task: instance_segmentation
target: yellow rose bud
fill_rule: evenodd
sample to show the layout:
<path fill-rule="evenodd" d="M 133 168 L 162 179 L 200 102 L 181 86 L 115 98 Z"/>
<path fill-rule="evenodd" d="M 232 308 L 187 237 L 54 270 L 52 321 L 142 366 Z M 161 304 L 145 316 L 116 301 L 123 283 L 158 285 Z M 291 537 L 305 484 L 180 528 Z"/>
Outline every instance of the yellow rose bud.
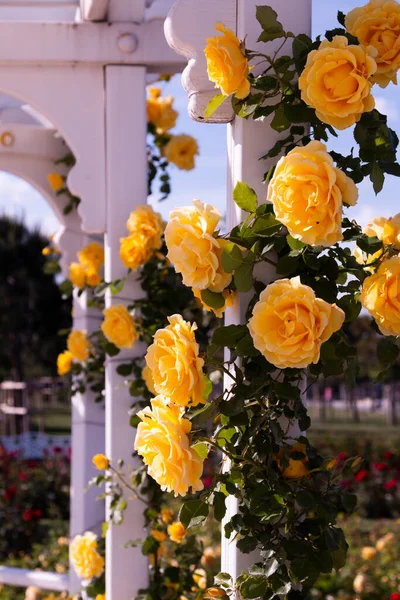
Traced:
<path fill-rule="evenodd" d="M 48 181 L 52 190 L 55 192 L 57 192 L 62 189 L 65 185 L 65 177 L 64 177 L 58 173 L 54 172 L 48 175 Z"/>
<path fill-rule="evenodd" d="M 97 454 L 92 458 L 93 463 L 97 469 L 103 471 L 103 470 L 107 470 L 109 466 L 109 460 L 105 455 L 101 454 Z"/>
<path fill-rule="evenodd" d="M 45 256 L 49 256 L 52 252 L 52 251 L 51 247 L 48 246 L 42 249 L 42 255 Z"/>
<path fill-rule="evenodd" d="M 62 353 L 58 355 L 57 362 L 57 368 L 58 374 L 59 376 L 63 376 L 69 372 L 71 370 L 73 359 L 72 353 L 68 350 L 67 350 Z"/>
<path fill-rule="evenodd" d="M 374 99 L 371 93 L 372 81 L 371 77 L 376 71 L 377 66 L 374 57 L 377 51 L 371 47 L 365 48 L 354 45 L 349 45 L 346 36 L 335 36 L 332 41 L 323 40 L 317 50 L 313 50 L 308 54 L 306 66 L 298 81 L 303 101 L 310 106 L 316 109 L 316 115 L 322 121 L 340 130 L 346 129 L 359 121 L 363 113 L 372 111 L 375 105 Z"/>
<path fill-rule="evenodd" d="M 223 272 L 221 261 L 222 250 L 227 241 L 214 238 L 213 234 L 221 217 L 220 213 L 212 205 L 204 204 L 198 200 L 193 200 L 193 207 L 182 207 L 171 212 L 171 218 L 165 230 L 165 238 L 168 249 L 167 259 L 174 265 L 175 271 L 182 274 L 183 282 L 186 286 L 201 290 L 209 289 L 214 292 L 222 292 L 230 283 L 233 275 Z"/>
<path fill-rule="evenodd" d="M 336 467 L 338 464 L 338 460 L 335 458 L 328 462 L 328 463 L 326 466 L 326 470 L 329 471 L 333 471 Z"/>
<path fill-rule="evenodd" d="M 351 465 L 352 470 L 353 470 L 357 469 L 362 462 L 363 462 L 363 458 L 361 457 L 357 457 L 353 462 Z"/>
<path fill-rule="evenodd" d="M 162 531 L 158 530 L 152 530 L 151 532 L 151 536 L 157 541 L 161 543 L 162 542 L 164 542 L 167 538 L 166 534 Z"/>
<path fill-rule="evenodd" d="M 197 141 L 192 136 L 184 134 L 172 136 L 170 140 L 166 145 L 162 152 L 164 157 L 171 163 L 175 164 L 179 169 L 188 171 L 194 169 L 195 165 L 195 156 L 199 154 L 199 151 Z"/>
<path fill-rule="evenodd" d="M 154 382 L 151 369 L 146 365 L 142 370 L 142 377 L 145 382 L 147 388 L 149 392 L 156 396 L 157 392 L 154 387 Z"/>
<path fill-rule="evenodd" d="M 69 265 L 69 278 L 72 284 L 79 289 L 83 289 L 85 285 L 85 269 L 80 263 L 74 262 Z"/>
<path fill-rule="evenodd" d="M 104 263 L 104 252 L 103 248 L 99 243 L 95 242 L 91 242 L 80 251 L 78 253 L 78 258 L 82 266 L 88 269 L 95 269 L 97 272 Z"/>
<path fill-rule="evenodd" d="M 377 555 L 377 551 L 375 547 L 370 546 L 366 546 L 361 549 L 361 555 L 363 560 L 370 560 L 373 558 Z"/>
<path fill-rule="evenodd" d="M 212 587 L 214 588 L 208 588 L 204 597 L 205 598 L 226 598 L 227 596 L 224 590 L 218 588 Z"/>
<path fill-rule="evenodd" d="M 187 407 L 189 403 L 193 406 L 206 402 L 203 396 L 205 388 L 203 369 L 204 361 L 199 356 L 199 346 L 196 341 L 194 332 L 197 328 L 196 324 L 192 325 L 184 320 L 181 315 L 173 315 L 168 318 L 169 325 L 155 333 L 153 344 L 149 347 L 145 358 L 147 366 L 150 368 L 156 392 L 168 398 L 172 403 Z"/>
<path fill-rule="evenodd" d="M 70 332 L 67 341 L 67 349 L 71 352 L 73 359 L 77 361 L 82 362 L 86 361 L 89 356 L 91 346 L 85 332 L 77 330 Z"/>
<path fill-rule="evenodd" d="M 377 52 L 375 59 L 377 64 L 377 70 L 372 80 L 384 89 L 390 82 L 397 84 L 397 72 L 400 67 L 400 43 L 399 39 L 400 21 L 400 6 L 398 2 L 393 0 L 372 0 L 365 5 L 354 9 L 346 16 L 345 24 L 348 31 L 357 38 L 363 47 L 373 46 Z"/>
<path fill-rule="evenodd" d="M 91 579 L 95 577 L 97 578 L 101 576 L 104 570 L 104 560 L 102 556 L 100 556 L 97 550 L 97 537 L 91 532 L 86 532 L 83 536 L 77 535 L 72 542 L 70 546 L 70 558 L 77 575 L 83 579 Z"/>
<path fill-rule="evenodd" d="M 106 600 L 106 595 L 104 594 L 97 594 L 95 600 Z"/>
<path fill-rule="evenodd" d="M 161 518 L 164 523 L 167 524 L 171 523 L 173 519 L 173 511 L 169 509 L 162 509 L 161 512 Z"/>
<path fill-rule="evenodd" d="M 396 336 L 400 335 L 400 257 L 396 256 L 382 262 L 376 273 L 366 278 L 363 284 L 360 300 L 363 306 L 371 315 L 376 321 L 379 328 L 383 335 L 392 336 Z"/>
<path fill-rule="evenodd" d="M 149 93 L 147 101 L 147 118 L 156 128 L 157 134 L 163 134 L 167 132 L 175 126 L 178 114 L 172 107 L 174 99 L 170 96 L 162 97 L 161 89 L 152 87 L 148 91 Z"/>
<path fill-rule="evenodd" d="M 185 541 L 186 531 L 183 525 L 178 521 L 177 521 L 168 526 L 168 534 L 171 540 L 172 541 L 176 543 L 180 544 Z"/>
<path fill-rule="evenodd" d="M 205 590 L 207 586 L 207 576 L 205 570 L 200 568 L 201 569 L 196 569 L 196 570 L 193 575 L 193 579 L 198 588 L 202 590 Z"/>
<path fill-rule="evenodd" d="M 169 405 L 167 400 L 160 395 L 151 400 L 151 408 L 147 407 L 137 414 L 142 422 L 138 425 L 135 443 L 135 449 L 143 458 L 144 462 L 148 467 L 148 473 L 159 484 L 162 489 L 182 496 L 186 495 L 191 486 L 193 492 L 203 490 L 203 484 L 200 478 L 203 470 L 203 461 L 194 449 L 190 447 L 189 435 L 192 427 L 192 422 L 184 418 L 182 409 L 175 405 Z"/>
<path fill-rule="evenodd" d="M 222 318 L 225 311 L 227 307 L 231 307 L 234 303 L 237 295 L 236 291 L 227 289 L 223 290 L 222 294 L 225 299 L 225 304 L 221 309 L 216 309 L 207 305 L 202 299 L 201 290 L 196 289 L 192 289 L 193 294 L 200 304 L 205 310 L 213 312 L 217 318 Z"/>
<path fill-rule="evenodd" d="M 101 327 L 102 332 L 109 341 L 119 348 L 133 348 L 139 336 L 135 323 L 133 318 L 125 306 L 120 304 L 112 306 L 104 310 L 103 313 L 105 317 Z"/>
<path fill-rule="evenodd" d="M 279 160 L 273 177 L 268 187 L 267 200 L 273 204 L 276 218 L 285 225 L 292 236 L 309 245 L 316 246 L 330 246 L 343 239 L 342 232 L 342 214 L 343 204 L 354 205 L 358 197 L 358 191 L 354 182 L 335 166 L 332 158 L 326 150 L 326 146 L 318 141 L 313 141 L 304 147 L 297 147 Z"/>
<path fill-rule="evenodd" d="M 205 50 L 205 54 L 207 62 L 207 71 L 209 80 L 227 96 L 234 94 L 239 99 L 246 98 L 250 92 L 250 83 L 248 79 L 249 71 L 248 61 L 242 49 L 241 43 L 234 33 L 229 29 L 225 27 L 222 23 L 218 23 L 214 28 L 223 34 L 222 37 L 218 35 L 208 39 Z"/>
<path fill-rule="evenodd" d="M 309 286 L 302 284 L 299 277 L 289 279 L 283 279 L 270 284 L 262 293 L 259 300 L 254 307 L 252 315 L 248 325 L 255 347 L 264 355 L 267 360 L 278 368 L 304 368 L 319 361 L 321 344 L 330 338 L 332 334 L 340 329 L 344 321 L 345 316 L 343 311 L 334 304 L 330 304 L 323 300 L 316 297 L 314 291 Z"/>

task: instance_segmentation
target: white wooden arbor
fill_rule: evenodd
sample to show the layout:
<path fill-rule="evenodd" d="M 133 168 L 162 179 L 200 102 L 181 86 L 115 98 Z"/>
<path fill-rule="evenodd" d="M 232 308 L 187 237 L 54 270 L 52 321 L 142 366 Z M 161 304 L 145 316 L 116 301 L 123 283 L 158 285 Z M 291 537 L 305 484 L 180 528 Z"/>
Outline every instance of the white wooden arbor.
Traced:
<path fill-rule="evenodd" d="M 163 16 L 172 3 L 168 0 L 37 0 L 0 0 L 0 92 L 17 99 L 41 114 L 64 139 L 76 157 L 77 163 L 68 176 L 68 187 L 82 200 L 74 224 L 64 222 L 60 210 L 59 216 L 64 226 L 61 242 L 69 263 L 75 253 L 87 240 L 86 235 L 105 236 L 105 278 L 111 280 L 126 274 L 119 260 L 119 238 L 126 234 L 125 221 L 136 205 L 145 204 L 147 199 L 146 106 L 146 73 L 173 73 L 182 70 L 184 62 L 169 49 L 163 34 Z M 104 444 L 104 416 L 92 402 L 89 393 L 74 400 L 71 534 L 82 533 L 87 529 L 96 529 L 102 519 L 101 506 L 83 491 L 92 473 L 91 458 L 96 452 L 102 452 Z M 124 549 L 125 542 L 143 535 L 142 504 L 130 502 L 123 526 L 110 528 L 107 539 L 107 598 L 121 600 L 133 598 L 138 589 L 147 585 L 149 565 L 139 549 Z M 128 418 L 131 399 L 115 369 L 118 363 L 127 359 L 131 353 L 122 353 L 106 364 L 106 418 L 105 451 L 111 460 L 123 459 L 132 466 L 133 437 Z M 10 146 L 0 157 L 0 167 L 27 179 L 56 207 L 58 202 L 44 185 L 44 176 L 53 169 L 53 161 L 59 152 L 50 143 L 49 132 L 37 131 L 30 138 L 30 151 L 25 151 L 21 145 Z M 37 585 L 42 588 L 77 591 L 77 578 L 0 568 L 0 582 L 15 585 Z M 74 303 L 74 326 L 91 331 L 94 322 L 84 300 Z M 106 297 L 106 304 L 127 302 L 141 293 L 133 280 L 119 297 Z M 47 165 L 39 170 L 28 165 L 41 157 Z M 35 154 L 34 147 L 40 138 L 46 150 Z M 18 120 L 12 124 L 19 140 L 23 139 Z"/>
<path fill-rule="evenodd" d="M 265 53 L 265 44 L 256 44 L 260 33 L 260 26 L 255 17 L 257 5 L 270 5 L 278 14 L 278 18 L 286 30 L 298 34 L 302 33 L 311 34 L 311 16 L 312 0 L 218 0 L 177 0 L 171 10 L 165 24 L 165 31 L 168 42 L 173 49 L 188 60 L 188 65 L 182 74 L 182 84 L 189 97 L 188 113 L 196 121 L 204 122 L 204 112 L 208 103 L 218 91 L 208 79 L 204 49 L 206 39 L 216 34 L 214 27 L 217 22 L 221 22 L 234 31 L 240 40 L 246 38 L 246 46 L 252 50 L 259 46 Z M 227 197 L 227 225 L 228 231 L 242 220 L 241 212 L 232 200 L 232 191 L 237 181 L 245 181 L 256 191 L 260 200 L 265 202 L 266 188 L 262 183 L 263 175 L 268 169 L 265 163 L 258 160 L 278 140 L 278 135 L 270 127 L 268 118 L 263 122 L 246 121 L 235 117 L 230 102 L 226 101 L 211 118 L 210 123 L 228 123 L 227 134 L 228 174 Z M 234 579 L 249 566 L 258 560 L 255 555 L 243 555 L 236 549 L 236 543 L 222 536 L 222 571 L 230 573 Z M 225 324 L 238 324 L 243 322 L 245 306 L 241 306 L 240 299 L 233 308 L 228 308 L 225 315 Z M 237 500 L 230 496 L 226 520 L 237 512 Z M 266 284 L 273 279 L 274 273 L 270 270 L 264 274 Z M 288 42 L 281 52 L 286 55 L 292 52 Z M 229 386 L 229 377 L 225 382 L 225 386 Z M 269 47 L 274 48 L 273 41 Z"/>

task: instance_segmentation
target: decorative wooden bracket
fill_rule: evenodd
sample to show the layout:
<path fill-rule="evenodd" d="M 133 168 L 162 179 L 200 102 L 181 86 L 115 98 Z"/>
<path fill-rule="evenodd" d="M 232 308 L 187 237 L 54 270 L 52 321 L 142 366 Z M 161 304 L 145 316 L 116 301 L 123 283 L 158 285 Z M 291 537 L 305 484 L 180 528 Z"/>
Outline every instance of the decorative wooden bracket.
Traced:
<path fill-rule="evenodd" d="M 236 26 L 237 0 L 178 0 L 171 9 L 165 22 L 165 34 L 168 43 L 175 52 L 184 56 L 188 61 L 188 65 L 182 73 L 182 84 L 189 97 L 188 113 L 196 121 L 204 122 L 204 112 L 208 103 L 218 92 L 207 76 L 206 61 L 204 53 L 206 39 L 213 36 L 215 24 L 220 21 L 236 32 Z M 233 120 L 234 113 L 228 100 L 216 111 L 208 122 L 217 123 L 227 123 Z"/>

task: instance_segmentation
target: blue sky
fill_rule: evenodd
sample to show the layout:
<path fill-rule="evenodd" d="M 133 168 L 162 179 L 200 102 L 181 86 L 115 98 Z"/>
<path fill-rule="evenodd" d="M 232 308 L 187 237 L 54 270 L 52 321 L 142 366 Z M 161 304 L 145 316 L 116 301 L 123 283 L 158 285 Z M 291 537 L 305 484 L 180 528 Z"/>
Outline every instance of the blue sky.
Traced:
<path fill-rule="evenodd" d="M 198 139 L 200 150 L 196 170 L 189 172 L 184 172 L 172 167 L 172 194 L 170 198 L 157 207 L 166 219 L 170 210 L 177 206 L 190 204 L 193 198 L 198 198 L 205 202 L 212 203 L 223 213 L 226 199 L 226 126 L 194 123 L 186 113 L 187 99 L 177 75 L 166 87 L 166 91 L 175 97 L 175 107 L 180 115 L 175 132 L 191 134 Z M 0 211 L 24 216 L 29 225 L 39 225 L 44 233 L 51 234 L 58 228 L 57 221 L 45 200 L 26 183 L 11 175 L 0 172 Z M 376 198 L 369 180 L 359 186 L 360 196 L 358 205 L 347 212 L 351 218 L 357 218 L 361 224 L 365 224 L 377 215 L 389 216 L 400 211 L 397 193 L 400 185 L 400 181 L 393 177 L 388 177 L 383 192 Z M 338 8 L 346 13 L 356 6 L 363 4 L 362 0 L 342 0 L 338 3 L 328 0 L 314 0 L 313 19 L 313 34 L 316 35 L 337 25 L 336 14 Z M 375 85 L 374 92 L 377 108 L 388 116 L 391 127 L 400 131 L 399 87 L 391 85 L 384 90 Z M 353 144 L 352 131 L 340 133 L 339 139 L 330 141 L 329 148 L 348 153 Z"/>

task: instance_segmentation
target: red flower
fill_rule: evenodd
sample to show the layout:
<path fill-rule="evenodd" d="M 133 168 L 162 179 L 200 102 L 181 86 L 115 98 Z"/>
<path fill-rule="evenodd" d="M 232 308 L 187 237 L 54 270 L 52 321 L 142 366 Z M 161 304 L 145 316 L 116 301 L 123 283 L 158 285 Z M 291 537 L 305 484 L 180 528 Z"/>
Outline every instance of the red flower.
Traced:
<path fill-rule="evenodd" d="M 359 471 L 355 476 L 356 481 L 361 482 L 365 479 L 366 479 L 368 475 L 368 471 L 364 469 L 363 469 Z"/>
<path fill-rule="evenodd" d="M 212 485 L 212 477 L 208 476 L 206 476 L 205 478 L 204 476 L 203 482 L 205 487 L 208 488 Z"/>
<path fill-rule="evenodd" d="M 21 481 L 26 481 L 27 477 L 27 474 L 25 472 L 21 472 L 19 475 L 20 482 Z"/>
<path fill-rule="evenodd" d="M 22 519 L 27 522 L 31 521 L 32 519 L 32 511 L 30 510 L 25 510 L 22 516 Z"/>
<path fill-rule="evenodd" d="M 53 452 L 56 454 L 58 454 L 62 453 L 62 448 L 59 446 L 54 446 L 53 448 Z"/>
<path fill-rule="evenodd" d="M 32 511 L 32 516 L 36 519 L 41 519 L 43 515 L 43 513 L 41 509 L 36 509 Z"/>
<path fill-rule="evenodd" d="M 385 490 L 389 491 L 395 489 L 397 486 L 397 481 L 394 479 L 391 480 L 385 483 L 384 488 Z M 400 598 L 398 599 L 400 600 Z"/>
<path fill-rule="evenodd" d="M 394 457 L 395 453 L 391 450 L 387 450 L 384 454 L 383 456 L 385 460 L 389 460 Z M 400 600 L 400 598 L 398 599 Z"/>
<path fill-rule="evenodd" d="M 396 592 L 392 594 L 391 593 L 390 600 L 400 600 L 400 593 Z"/>
<path fill-rule="evenodd" d="M 340 482 L 339 480 L 339 485 L 341 486 L 349 489 L 351 487 L 350 482 L 345 480 L 341 480 Z"/>
<path fill-rule="evenodd" d="M 378 462 L 373 464 L 374 468 L 379 471 L 383 471 L 387 469 L 387 464 L 382 462 Z"/>
<path fill-rule="evenodd" d="M 340 461 L 345 461 L 348 457 L 348 453 L 344 451 L 342 452 L 341 452 L 337 455 L 337 459 Z"/>
<path fill-rule="evenodd" d="M 13 499 L 17 492 L 17 488 L 14 486 L 12 486 L 5 490 L 4 497 L 7 502 L 9 502 Z"/>
<path fill-rule="evenodd" d="M 29 460 L 27 465 L 28 469 L 30 469 L 31 470 L 36 468 L 37 466 L 37 461 L 30 459 L 32 460 Z"/>

